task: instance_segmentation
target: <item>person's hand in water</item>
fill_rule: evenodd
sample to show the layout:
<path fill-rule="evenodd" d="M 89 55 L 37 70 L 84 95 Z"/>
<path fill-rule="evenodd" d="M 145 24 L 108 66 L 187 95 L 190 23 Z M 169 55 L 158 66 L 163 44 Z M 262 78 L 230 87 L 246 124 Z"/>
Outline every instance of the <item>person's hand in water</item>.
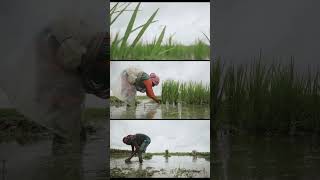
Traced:
<path fill-rule="evenodd" d="M 130 163 L 131 162 L 129 158 L 125 160 L 125 163 Z"/>
<path fill-rule="evenodd" d="M 161 104 L 161 100 L 156 98 L 156 97 L 153 98 L 154 102 L 156 102 L 157 104 Z"/>

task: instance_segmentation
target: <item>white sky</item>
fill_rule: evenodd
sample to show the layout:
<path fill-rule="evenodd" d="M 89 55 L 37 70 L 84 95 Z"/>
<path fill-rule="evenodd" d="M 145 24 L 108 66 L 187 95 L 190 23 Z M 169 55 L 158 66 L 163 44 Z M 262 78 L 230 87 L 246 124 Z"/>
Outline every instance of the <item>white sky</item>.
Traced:
<path fill-rule="evenodd" d="M 201 33 L 203 32 L 210 38 L 210 2 L 186 2 L 182 3 L 164 2 L 160 3 L 152 2 L 145 2 L 140 4 L 140 11 L 138 13 L 134 26 L 134 28 L 139 26 L 145 23 L 159 7 L 159 10 L 154 20 L 158 20 L 158 22 L 151 24 L 143 36 L 143 41 L 147 41 L 149 42 L 153 40 L 155 36 L 159 36 L 164 26 L 166 26 L 165 41 L 171 35 L 175 33 L 174 38 L 175 41 L 180 42 L 184 44 L 192 44 L 195 40 L 199 38 L 206 42 L 207 42 L 206 37 Z M 115 33 L 119 32 L 124 34 L 125 30 L 133 12 L 131 11 L 122 13 L 117 20 L 112 24 L 111 28 L 111 33 Z M 133 11 L 138 3 L 133 3 L 127 8 Z M 138 33 L 139 29 L 138 31 L 134 32 L 129 40 L 131 43 Z M 111 2 L 110 8 L 116 4 Z M 114 18 L 115 16 L 111 17 Z"/>
<path fill-rule="evenodd" d="M 110 79 L 111 95 L 113 95 L 112 92 L 113 87 L 117 87 L 119 83 L 120 75 L 123 70 L 130 67 L 134 67 L 139 68 L 148 74 L 152 72 L 156 73 L 160 78 L 160 84 L 153 88 L 155 95 L 161 95 L 161 85 L 164 80 L 172 79 L 182 81 L 201 81 L 209 85 L 210 83 L 210 61 L 111 61 L 110 74 Z M 144 95 L 146 94 L 139 93 L 136 95 Z"/>
<path fill-rule="evenodd" d="M 131 146 L 127 145 L 122 142 L 123 137 L 131 134 L 142 133 L 147 135 L 151 138 L 151 142 L 147 149 L 147 152 L 164 152 L 167 148 L 171 152 L 190 152 L 193 150 L 204 152 L 210 152 L 210 120 L 111 120 L 110 125 L 110 146 L 111 148 L 131 150 Z"/>

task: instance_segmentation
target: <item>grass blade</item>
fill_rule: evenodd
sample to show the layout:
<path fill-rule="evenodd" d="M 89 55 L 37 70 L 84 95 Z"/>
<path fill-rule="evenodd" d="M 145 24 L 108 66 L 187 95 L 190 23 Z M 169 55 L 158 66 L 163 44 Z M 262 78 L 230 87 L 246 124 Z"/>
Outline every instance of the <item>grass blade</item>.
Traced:
<path fill-rule="evenodd" d="M 139 41 L 142 36 L 153 20 L 157 13 L 159 9 L 159 7 L 152 15 L 148 20 L 144 26 L 142 28 L 134 40 L 130 47 L 133 48 Z M 140 3 L 139 4 L 140 6 Z"/>
<path fill-rule="evenodd" d="M 133 27 L 137 14 L 139 8 L 141 3 L 139 2 L 136 7 L 132 15 L 128 25 L 121 44 L 120 48 L 120 52 L 124 58 L 126 54 L 125 46 L 127 45 L 127 41 L 131 32 L 133 28 Z"/>

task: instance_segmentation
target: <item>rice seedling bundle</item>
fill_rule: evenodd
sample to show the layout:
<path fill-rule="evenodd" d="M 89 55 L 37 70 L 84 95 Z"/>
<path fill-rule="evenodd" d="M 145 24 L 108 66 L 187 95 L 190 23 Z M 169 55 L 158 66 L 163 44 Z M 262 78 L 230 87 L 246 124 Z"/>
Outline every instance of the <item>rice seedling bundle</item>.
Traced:
<path fill-rule="evenodd" d="M 192 82 L 194 81 L 187 82 L 183 82 L 171 80 L 167 80 L 162 83 L 162 95 L 161 95 L 163 104 L 164 103 L 177 104 L 177 103 L 188 104 L 209 104 L 210 102 L 210 89 L 209 85 L 205 85 L 201 82 Z"/>

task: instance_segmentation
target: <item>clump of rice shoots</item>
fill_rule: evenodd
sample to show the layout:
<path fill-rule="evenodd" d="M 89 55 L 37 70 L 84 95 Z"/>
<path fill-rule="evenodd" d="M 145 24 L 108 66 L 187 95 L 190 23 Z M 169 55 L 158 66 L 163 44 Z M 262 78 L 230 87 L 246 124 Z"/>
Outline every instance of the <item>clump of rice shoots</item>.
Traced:
<path fill-rule="evenodd" d="M 209 104 L 210 102 L 210 89 L 209 85 L 206 85 L 201 82 L 192 82 L 194 81 L 187 82 L 183 82 L 171 80 L 167 80 L 162 83 L 162 95 L 161 93 L 162 101 L 163 103 L 176 104 L 180 103 L 183 104 Z"/>
<path fill-rule="evenodd" d="M 179 91 L 180 82 L 172 80 L 167 80 L 162 83 L 162 95 L 161 93 L 162 102 L 165 103 L 167 102 L 171 104 L 176 104 L 178 103 Z"/>
<path fill-rule="evenodd" d="M 286 65 L 280 64 L 265 65 L 259 61 L 255 61 L 249 65 L 228 66 L 225 72 L 221 74 L 221 69 L 217 68 L 220 66 L 219 62 L 214 63 L 213 73 L 211 78 L 214 85 L 213 94 L 212 98 L 214 111 L 216 114 L 217 125 L 228 124 L 229 127 L 240 131 L 242 130 L 257 133 L 284 133 L 294 135 L 297 131 L 320 132 L 320 113 L 319 109 L 320 105 L 320 71 L 312 72 L 309 68 L 304 74 L 296 72 L 293 59 L 291 63 Z"/>

